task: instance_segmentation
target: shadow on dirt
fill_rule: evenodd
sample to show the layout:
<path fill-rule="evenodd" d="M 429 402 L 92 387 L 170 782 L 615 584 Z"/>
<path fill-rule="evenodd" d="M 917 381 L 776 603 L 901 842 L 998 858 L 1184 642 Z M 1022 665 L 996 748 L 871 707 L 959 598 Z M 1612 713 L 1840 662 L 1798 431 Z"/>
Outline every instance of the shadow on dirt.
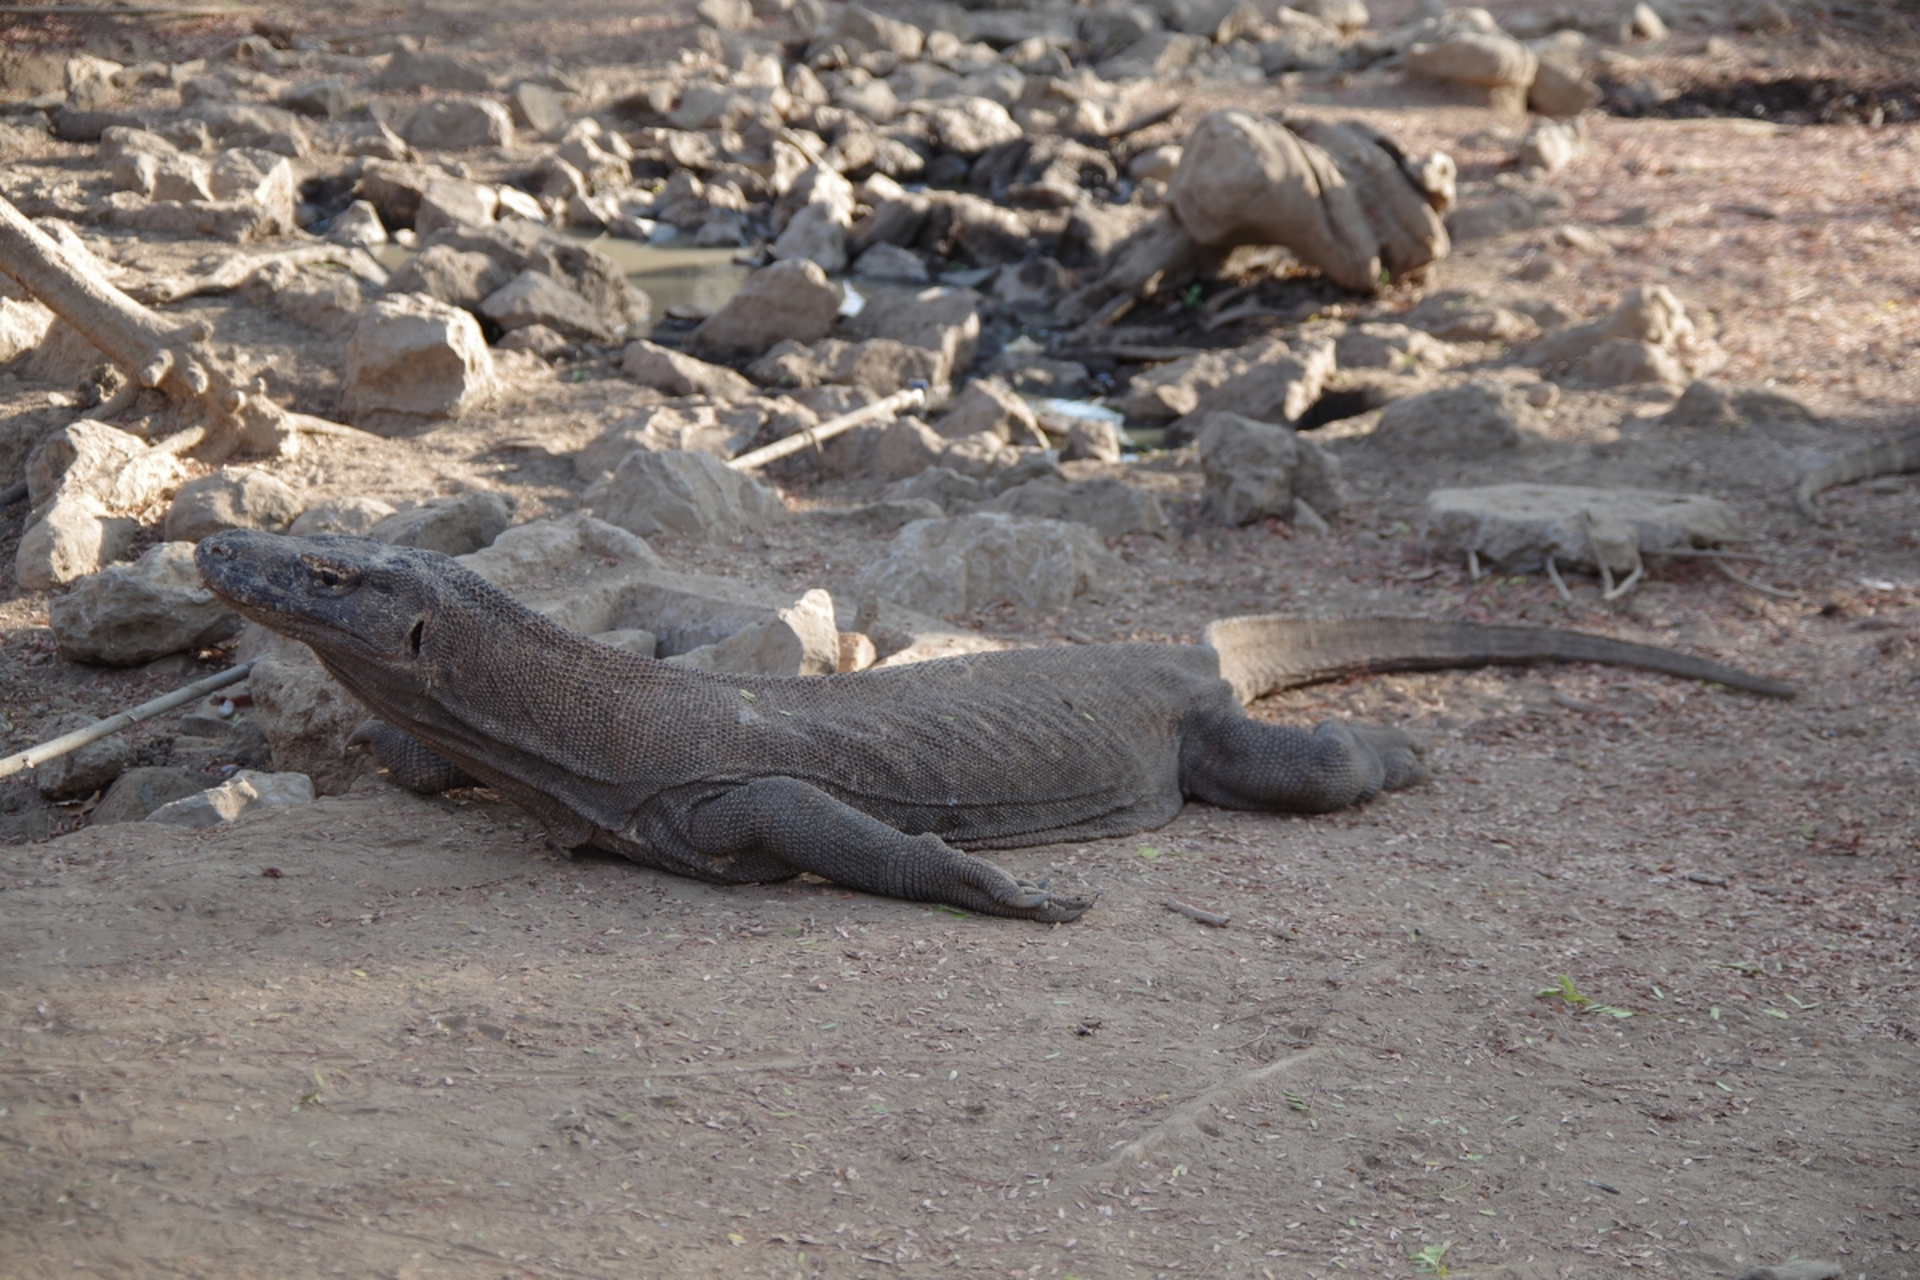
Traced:
<path fill-rule="evenodd" d="M 1874 127 L 1920 119 L 1920 81 L 1910 80 L 1875 85 L 1851 83 L 1838 78 L 1807 75 L 1792 75 L 1766 80 L 1752 78 L 1674 88 L 1656 86 L 1643 79 L 1626 82 L 1602 80 L 1603 108 L 1610 114 L 1624 117 L 1689 118 L 1736 117 L 1788 124 L 1862 123 Z"/>

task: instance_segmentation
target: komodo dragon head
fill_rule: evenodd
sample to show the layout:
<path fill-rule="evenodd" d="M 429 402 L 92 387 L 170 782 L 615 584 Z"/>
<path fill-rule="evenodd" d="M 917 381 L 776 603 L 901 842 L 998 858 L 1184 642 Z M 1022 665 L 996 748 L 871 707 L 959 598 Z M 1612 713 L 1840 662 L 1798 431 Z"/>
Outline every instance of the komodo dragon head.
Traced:
<path fill-rule="evenodd" d="M 376 671 L 383 694 L 422 696 L 452 675 L 451 638 L 479 622 L 481 614 L 499 616 L 498 590 L 438 552 L 392 546 L 372 539 L 331 535 L 296 537 L 246 530 L 229 530 L 202 539 L 195 552 L 196 565 L 209 590 L 240 614 L 312 647 L 330 667 L 355 672 L 357 685 Z"/>

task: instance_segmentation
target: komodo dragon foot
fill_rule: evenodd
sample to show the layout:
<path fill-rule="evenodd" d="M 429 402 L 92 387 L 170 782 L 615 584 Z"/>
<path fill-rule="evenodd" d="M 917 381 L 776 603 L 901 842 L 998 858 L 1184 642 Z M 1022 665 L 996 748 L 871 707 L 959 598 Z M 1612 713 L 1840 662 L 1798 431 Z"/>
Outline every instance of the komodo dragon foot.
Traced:
<path fill-rule="evenodd" d="M 1345 726 L 1362 747 L 1372 751 L 1380 762 L 1382 772 L 1381 791 L 1397 791 L 1425 783 L 1432 776 L 1425 760 L 1427 746 L 1409 733 L 1397 727 L 1345 722 Z"/>

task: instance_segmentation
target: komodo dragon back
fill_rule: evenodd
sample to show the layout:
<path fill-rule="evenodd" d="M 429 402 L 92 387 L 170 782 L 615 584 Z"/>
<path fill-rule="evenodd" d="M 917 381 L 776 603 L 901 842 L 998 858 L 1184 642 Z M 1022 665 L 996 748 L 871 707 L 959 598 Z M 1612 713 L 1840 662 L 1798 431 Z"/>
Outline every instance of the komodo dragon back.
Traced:
<path fill-rule="evenodd" d="M 1683 653 L 1571 630 L 1520 625 L 1449 622 L 1392 616 L 1326 617 L 1279 614 L 1222 619 L 1208 625 L 1203 641 L 1217 654 L 1221 674 L 1244 704 L 1272 692 L 1369 673 L 1584 661 L 1638 668 L 1707 681 L 1773 697 L 1793 697 L 1796 687 Z"/>

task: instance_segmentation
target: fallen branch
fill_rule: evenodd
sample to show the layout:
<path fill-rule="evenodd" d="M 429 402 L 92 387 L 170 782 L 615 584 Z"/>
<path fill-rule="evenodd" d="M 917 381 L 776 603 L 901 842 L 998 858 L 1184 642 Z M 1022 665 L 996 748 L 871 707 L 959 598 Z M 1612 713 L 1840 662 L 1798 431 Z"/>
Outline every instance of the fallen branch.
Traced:
<path fill-rule="evenodd" d="M 0 198 L 0 270 L 65 321 L 111 361 L 132 375 L 136 387 L 156 389 L 201 417 L 205 435 L 196 445 L 201 460 L 216 462 L 239 450 L 269 456 L 291 452 L 299 431 L 310 429 L 267 397 L 263 379 L 247 377 L 239 363 L 218 359 L 210 345 L 211 327 L 202 321 L 179 329 L 100 276 L 25 218 L 10 202 Z"/>
<path fill-rule="evenodd" d="M 251 672 L 251 662 L 227 670 L 50 741 L 0 759 L 0 779 L 68 754 L 98 740 L 243 679 Z"/>
<path fill-rule="evenodd" d="M 728 465 L 737 470 L 750 470 L 814 445 L 878 418 L 893 416 L 909 408 L 918 407 L 926 403 L 926 391 L 919 387 L 910 387 L 861 408 L 839 416 L 732 459 Z"/>

